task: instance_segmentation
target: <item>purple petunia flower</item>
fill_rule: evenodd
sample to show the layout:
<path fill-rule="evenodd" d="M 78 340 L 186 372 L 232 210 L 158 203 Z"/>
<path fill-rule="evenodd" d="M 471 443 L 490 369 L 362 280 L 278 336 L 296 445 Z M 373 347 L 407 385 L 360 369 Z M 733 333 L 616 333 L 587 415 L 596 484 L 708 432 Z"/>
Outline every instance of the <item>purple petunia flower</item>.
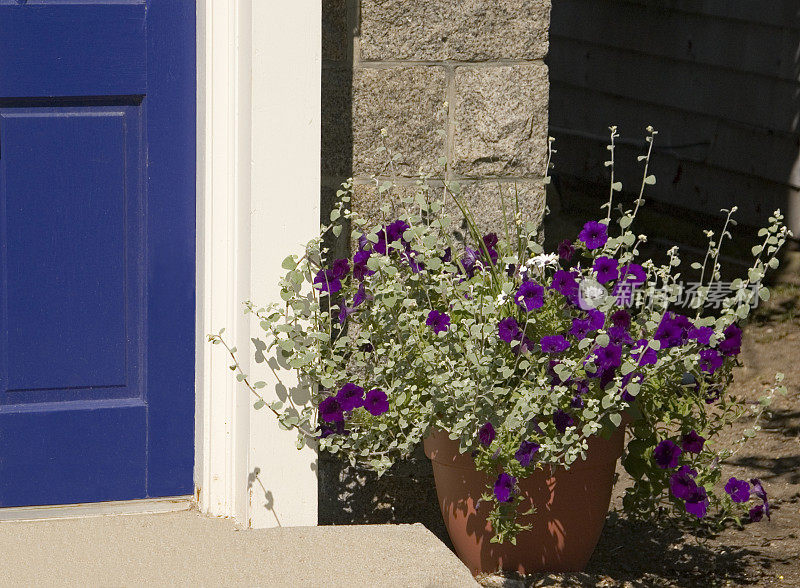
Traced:
<path fill-rule="evenodd" d="M 630 345 L 634 343 L 634 342 L 630 334 L 626 328 L 619 326 L 613 326 L 608 329 L 608 334 L 612 343 L 620 345 Z"/>
<path fill-rule="evenodd" d="M 759 522 L 763 517 L 764 513 L 764 509 L 763 505 L 759 504 L 752 507 L 749 511 L 749 517 L 752 522 Z"/>
<path fill-rule="evenodd" d="M 349 273 L 350 269 L 350 265 L 348 259 L 338 259 L 333 262 L 331 272 L 333 277 L 337 279 L 342 279 Z"/>
<path fill-rule="evenodd" d="M 492 443 L 496 436 L 495 430 L 493 426 L 490 422 L 486 422 L 478 431 L 478 436 L 479 442 L 483 445 L 488 447 Z"/>
<path fill-rule="evenodd" d="M 334 277 L 332 270 L 320 270 L 315 277 L 313 281 L 314 285 L 323 293 L 333 294 L 340 291 L 342 287 L 340 279 Z"/>
<path fill-rule="evenodd" d="M 690 329 L 687 334 L 688 339 L 696 340 L 699 344 L 704 345 L 709 345 L 711 336 L 714 334 L 714 329 L 711 327 L 705 326 L 703 327 L 694 327 Z"/>
<path fill-rule="evenodd" d="M 365 285 L 362 283 L 354 296 L 353 301 L 354 308 L 359 306 L 368 299 L 372 299 L 372 297 L 367 295 Z"/>
<path fill-rule="evenodd" d="M 598 348 L 595 352 L 594 357 L 595 364 L 600 368 L 604 370 L 606 369 L 619 367 L 621 365 L 622 349 L 620 345 L 610 343 L 608 346 Z"/>
<path fill-rule="evenodd" d="M 587 311 L 590 323 L 591 330 L 597 330 L 603 328 L 606 322 L 606 318 L 603 312 L 596 309 L 591 309 Z"/>
<path fill-rule="evenodd" d="M 436 334 L 447 331 L 450 324 L 450 317 L 445 313 L 441 313 L 435 310 L 430 310 L 426 321 L 426 325 L 431 327 Z"/>
<path fill-rule="evenodd" d="M 525 441 L 523 440 L 520 445 L 519 449 L 515 453 L 515 459 L 524 467 L 528 467 L 536 454 L 540 450 L 540 445 L 534 442 Z"/>
<path fill-rule="evenodd" d="M 335 434 L 346 436 L 350 434 L 349 430 L 344 429 L 344 421 L 337 421 L 332 426 L 325 422 L 320 423 L 317 429 L 320 433 L 317 438 L 319 439 L 323 439 Z"/>
<path fill-rule="evenodd" d="M 468 278 L 472 278 L 475 273 L 480 255 L 478 251 L 469 247 L 465 247 L 464 253 L 461 259 L 461 265 L 463 266 Z"/>
<path fill-rule="evenodd" d="M 699 352 L 700 359 L 699 366 L 701 370 L 709 374 L 714 374 L 717 369 L 723 365 L 723 356 L 715 349 L 704 349 Z"/>
<path fill-rule="evenodd" d="M 691 325 L 687 317 L 670 312 L 664 313 L 664 315 L 654 335 L 654 339 L 659 341 L 662 349 L 678 346 L 684 343 L 686 339 L 688 329 Z"/>
<path fill-rule="evenodd" d="M 371 255 L 371 251 L 360 250 L 353 256 L 353 275 L 358 280 L 362 280 L 366 277 L 376 273 L 368 268 L 367 263 Z"/>
<path fill-rule="evenodd" d="M 498 238 L 496 233 L 489 233 L 483 236 L 483 242 L 489 255 L 490 261 L 493 265 L 496 264 L 499 256 L 495 248 L 498 242 Z"/>
<path fill-rule="evenodd" d="M 628 311 L 621 309 L 611 314 L 610 319 L 612 324 L 617 327 L 621 327 L 625 329 L 629 329 L 631 325 L 631 317 Z"/>
<path fill-rule="evenodd" d="M 544 303 L 544 290 L 543 286 L 539 285 L 532 281 L 525 281 L 520 287 L 515 296 L 515 301 L 519 306 L 525 308 L 528 312 L 542 307 Z"/>
<path fill-rule="evenodd" d="M 515 486 L 517 481 L 515 477 L 505 473 L 501 473 L 498 477 L 494 484 L 494 495 L 498 502 L 511 502 L 513 498 Z"/>
<path fill-rule="evenodd" d="M 628 384 L 632 383 L 641 384 L 644 380 L 644 375 L 637 372 L 632 372 L 622 377 L 621 388 L 622 388 L 621 397 L 624 401 L 630 404 L 635 401 L 635 396 L 629 393 L 627 389 Z"/>
<path fill-rule="evenodd" d="M 655 365 L 658 360 L 657 351 L 649 347 L 647 339 L 639 339 L 636 343 L 631 353 L 632 357 L 638 361 L 638 365 L 644 366 L 645 365 Z"/>
<path fill-rule="evenodd" d="M 535 344 L 532 340 L 525 336 L 523 336 L 519 343 L 512 343 L 512 350 L 515 354 L 528 353 L 534 349 Z"/>
<path fill-rule="evenodd" d="M 769 520 L 771 520 L 770 513 L 770 506 L 765 489 L 764 488 L 759 478 L 754 478 L 749 481 L 752 485 L 753 494 L 762 500 L 764 512 Z"/>
<path fill-rule="evenodd" d="M 575 425 L 575 421 L 571 415 L 559 408 L 553 415 L 553 421 L 556 428 L 558 432 L 563 434 L 567 428 Z"/>
<path fill-rule="evenodd" d="M 640 286 L 646 282 L 646 272 L 640 264 L 630 263 L 620 268 L 620 281 L 628 284 L 633 287 Z"/>
<path fill-rule="evenodd" d="M 734 477 L 731 477 L 726 484 L 724 488 L 725 491 L 735 503 L 743 503 L 750 500 L 750 484 L 745 480 L 741 480 Z"/>
<path fill-rule="evenodd" d="M 615 280 L 619 277 L 618 265 L 618 261 L 610 257 L 604 256 L 596 259 L 593 265 L 593 269 L 596 273 L 598 282 L 602 284 Z"/>
<path fill-rule="evenodd" d="M 403 234 L 411 228 L 404 220 L 396 220 L 387 226 L 385 230 L 386 238 L 389 243 L 403 239 Z"/>
<path fill-rule="evenodd" d="M 584 243 L 589 250 L 593 250 L 604 246 L 608 239 L 608 228 L 605 224 L 595 221 L 589 221 L 584 226 L 579 235 L 579 240 Z"/>
<path fill-rule="evenodd" d="M 513 341 L 520 338 L 522 334 L 522 332 L 518 323 L 514 317 L 508 317 L 498 322 L 498 335 L 501 340 L 507 343 L 511 343 Z"/>
<path fill-rule="evenodd" d="M 698 518 L 703 518 L 706 514 L 709 501 L 707 497 L 707 492 L 703 486 L 696 486 L 690 493 L 685 502 L 685 508 L 688 513 L 694 515 Z"/>
<path fill-rule="evenodd" d="M 554 335 L 550 336 L 545 336 L 541 338 L 540 343 L 543 353 L 559 353 L 564 351 L 570 347 L 569 341 L 560 335 Z"/>
<path fill-rule="evenodd" d="M 364 389 L 352 383 L 347 383 L 336 393 L 336 399 L 343 411 L 350 411 L 364 405 Z"/>
<path fill-rule="evenodd" d="M 691 453 L 697 454 L 701 453 L 706 439 L 699 435 L 695 430 L 692 430 L 688 433 L 681 436 L 681 446 L 682 450 Z"/>
<path fill-rule="evenodd" d="M 726 356 L 735 356 L 739 354 L 741 350 L 742 336 L 742 330 L 735 324 L 731 324 L 723 331 L 724 337 L 723 341 L 719 345 L 719 351 Z"/>
<path fill-rule="evenodd" d="M 313 282 L 322 293 L 334 294 L 342 289 L 341 279 L 345 277 L 349 272 L 350 267 L 348 259 L 338 259 L 333 262 L 331 269 L 326 269 L 320 270 L 314 278 Z"/>
<path fill-rule="evenodd" d="M 329 422 L 336 422 L 343 421 L 343 408 L 337 399 L 331 396 L 325 399 L 320 403 L 319 408 L 320 415 L 323 420 Z"/>
<path fill-rule="evenodd" d="M 348 307 L 343 301 L 339 313 L 339 321 L 343 324 L 348 317 L 355 312 L 356 308 L 362 304 L 367 299 L 372 297 L 367 295 L 365 285 L 361 283 L 353 299 L 353 307 Z"/>
<path fill-rule="evenodd" d="M 377 388 L 369 391 L 366 395 L 364 403 L 364 407 L 368 412 L 374 416 L 378 416 L 388 411 L 389 407 L 388 399 L 386 393 L 382 390 Z"/>
<path fill-rule="evenodd" d="M 697 475 L 697 471 L 685 465 L 679 468 L 677 472 L 671 475 L 669 484 L 671 493 L 677 498 L 682 500 L 686 500 L 692 497 L 693 492 L 697 485 L 694 479 Z"/>
<path fill-rule="evenodd" d="M 677 467 L 679 462 L 679 458 L 682 452 L 681 448 L 670 440 L 662 440 L 656 447 L 653 454 L 654 459 L 659 468 L 664 469 L 671 469 Z"/>
<path fill-rule="evenodd" d="M 560 259 L 566 261 L 570 261 L 574 255 L 575 249 L 572 243 L 569 239 L 565 239 L 559 244 L 557 252 Z"/>
<path fill-rule="evenodd" d="M 558 270 L 554 273 L 550 288 L 560 293 L 573 303 L 577 302 L 579 287 L 575 278 L 570 272 L 563 270 Z"/>
<path fill-rule="evenodd" d="M 569 333 L 578 339 L 585 339 L 592 330 L 590 326 L 590 322 L 588 318 L 584 319 L 578 318 L 574 318 Z"/>

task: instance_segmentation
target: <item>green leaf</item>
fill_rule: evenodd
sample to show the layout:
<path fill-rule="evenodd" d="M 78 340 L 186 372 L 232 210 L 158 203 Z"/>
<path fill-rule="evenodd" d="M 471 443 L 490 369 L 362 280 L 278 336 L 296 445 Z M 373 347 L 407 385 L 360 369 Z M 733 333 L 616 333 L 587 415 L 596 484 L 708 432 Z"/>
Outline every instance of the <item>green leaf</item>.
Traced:
<path fill-rule="evenodd" d="M 648 185 L 652 185 L 656 184 L 656 177 L 653 175 L 649 175 L 644 179 L 644 183 Z"/>
<path fill-rule="evenodd" d="M 609 419 L 615 427 L 619 427 L 621 423 L 622 419 L 621 415 L 618 413 L 613 413 L 609 415 Z"/>
<path fill-rule="evenodd" d="M 262 408 L 266 405 L 266 402 L 262 399 L 260 399 L 254 403 L 253 406 L 254 409 L 258 410 Z"/>
<path fill-rule="evenodd" d="M 289 255 L 282 262 L 281 267 L 286 270 L 296 270 L 297 264 L 293 256 Z"/>
<path fill-rule="evenodd" d="M 622 191 L 622 187 L 623 188 L 622 182 L 617 181 L 612 184 L 612 190 L 615 191 Z"/>

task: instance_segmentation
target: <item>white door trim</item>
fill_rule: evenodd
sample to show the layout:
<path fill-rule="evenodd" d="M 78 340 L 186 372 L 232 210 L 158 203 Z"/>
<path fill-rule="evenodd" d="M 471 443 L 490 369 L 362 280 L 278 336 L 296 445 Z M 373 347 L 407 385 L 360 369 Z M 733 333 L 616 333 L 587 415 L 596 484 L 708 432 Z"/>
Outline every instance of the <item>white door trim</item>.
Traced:
<path fill-rule="evenodd" d="M 250 365 L 251 339 L 259 329 L 241 312 L 243 300 L 252 299 L 259 304 L 279 300 L 277 286 L 281 260 L 314 235 L 319 229 L 319 192 L 321 36 L 321 3 L 317 0 L 266 2 L 251 0 L 197 0 L 197 120 L 197 257 L 196 496 L 200 510 L 218 516 L 230 517 L 247 526 L 301 525 L 316 524 L 316 456 L 313 451 L 295 449 L 293 433 L 281 430 L 266 411 L 255 412 L 247 390 L 236 383 L 222 347 L 208 345 L 206 335 L 226 327 L 225 337 L 239 348 L 242 367 L 257 373 L 260 366 Z M 271 382 L 265 373 L 257 378 Z"/>
<path fill-rule="evenodd" d="M 0 509 L 0 523 L 63 519 L 138 514 L 151 514 L 184 511 L 190 509 L 193 503 L 193 496 L 179 496 L 175 497 L 121 501 L 45 506 L 15 507 L 8 507 Z"/>

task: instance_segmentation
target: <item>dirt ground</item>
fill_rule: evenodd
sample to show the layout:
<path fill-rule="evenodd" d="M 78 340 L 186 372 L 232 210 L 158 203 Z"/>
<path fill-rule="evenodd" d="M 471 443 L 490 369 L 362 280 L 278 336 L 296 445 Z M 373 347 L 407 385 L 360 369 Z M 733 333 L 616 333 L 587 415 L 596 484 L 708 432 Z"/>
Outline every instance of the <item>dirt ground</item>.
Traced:
<path fill-rule="evenodd" d="M 619 467 L 620 479 L 616 486 L 611 509 L 602 537 L 585 573 L 529 577 L 517 582 L 506 582 L 505 586 L 653 586 L 684 587 L 739 586 L 800 587 L 800 273 L 786 271 L 780 284 L 775 287 L 771 301 L 759 308 L 756 317 L 746 328 L 741 359 L 743 365 L 736 371 L 733 393 L 755 404 L 770 386 L 777 371 L 785 373 L 788 396 L 777 396 L 762 422 L 763 430 L 724 466 L 724 477 L 761 478 L 773 505 L 772 519 L 746 525 L 743 529 L 729 528 L 714 538 L 700 541 L 658 521 L 639 523 L 629 520 L 621 511 L 625 472 Z M 751 423 L 752 419 L 744 419 L 720 441 L 731 445 Z M 497 577 L 483 581 L 486 586 L 502 586 Z"/>

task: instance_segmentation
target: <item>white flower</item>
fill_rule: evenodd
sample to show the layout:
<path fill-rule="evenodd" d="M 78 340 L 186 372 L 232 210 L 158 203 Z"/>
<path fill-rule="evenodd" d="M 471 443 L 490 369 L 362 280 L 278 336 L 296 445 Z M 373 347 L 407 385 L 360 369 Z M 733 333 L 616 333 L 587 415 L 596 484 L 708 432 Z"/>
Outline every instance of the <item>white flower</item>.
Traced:
<path fill-rule="evenodd" d="M 530 267 L 544 268 L 548 265 L 556 264 L 559 258 L 557 254 L 553 253 L 554 254 L 541 254 L 529 259 L 526 265 Z"/>

